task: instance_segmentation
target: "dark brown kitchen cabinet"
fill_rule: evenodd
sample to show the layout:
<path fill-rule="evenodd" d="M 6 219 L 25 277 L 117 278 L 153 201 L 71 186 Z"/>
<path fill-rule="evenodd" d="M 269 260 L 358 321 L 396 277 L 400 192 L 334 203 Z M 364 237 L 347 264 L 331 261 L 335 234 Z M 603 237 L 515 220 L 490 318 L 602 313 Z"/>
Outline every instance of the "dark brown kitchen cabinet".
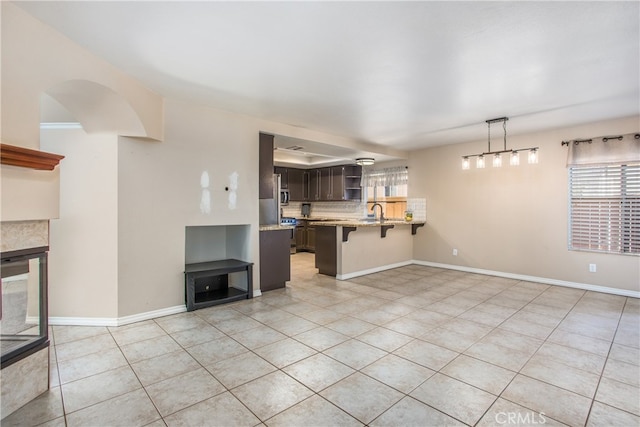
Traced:
<path fill-rule="evenodd" d="M 314 226 L 309 226 L 307 229 L 307 237 L 306 235 L 307 241 L 307 249 L 311 252 L 315 252 L 316 248 L 316 227 Z"/>
<path fill-rule="evenodd" d="M 320 173 L 320 199 L 318 200 L 325 201 L 329 201 L 333 200 L 332 187 L 332 168 L 323 168 L 319 169 Z"/>
<path fill-rule="evenodd" d="M 293 229 L 276 230 L 260 231 L 259 241 L 260 253 L 260 288 L 262 292 L 285 287 L 286 281 L 290 281 L 290 248 Z"/>
<path fill-rule="evenodd" d="M 259 133 L 259 199 L 272 199 L 274 190 L 273 171 L 274 173 L 273 163 L 274 136 L 262 133 Z"/>
<path fill-rule="evenodd" d="M 331 168 L 331 200 L 338 201 L 345 200 L 345 190 L 344 180 L 345 182 L 344 166 L 337 166 Z"/>
<path fill-rule="evenodd" d="M 280 174 L 281 178 L 281 189 L 285 189 L 283 190 L 289 189 L 290 191 L 290 187 L 289 180 L 290 182 L 289 174 L 292 169 L 291 169 L 284 167 L 275 167 L 274 169 L 274 173 L 276 174 Z"/>
<path fill-rule="evenodd" d="M 317 201 L 345 201 L 361 199 L 361 167 L 354 165 L 346 165 L 305 170 L 295 168 L 275 167 L 274 172 L 281 175 L 281 184 L 283 189 L 289 189 L 290 201 L 300 202 Z"/>
<path fill-rule="evenodd" d="M 362 172 L 362 167 L 355 165 L 347 165 L 343 167 L 343 179 L 344 187 L 343 192 L 344 196 L 343 200 L 361 200 L 362 196 L 361 178 Z"/>
<path fill-rule="evenodd" d="M 296 251 L 299 252 L 306 250 L 306 230 L 304 225 L 297 225 L 296 228 L 295 236 L 296 242 Z"/>
<path fill-rule="evenodd" d="M 309 172 L 301 169 L 288 168 L 288 184 L 290 195 L 290 201 L 309 201 Z"/>
<path fill-rule="evenodd" d="M 320 187 L 321 183 L 320 174 L 320 169 L 312 169 L 308 171 L 310 177 L 309 181 L 309 185 L 310 201 L 321 201 L 321 192 Z"/>
<path fill-rule="evenodd" d="M 296 228 L 296 250 L 299 252 L 305 251 L 310 252 L 315 252 L 315 240 L 316 227 L 309 225 L 309 220 L 298 220 L 298 225 Z"/>
<path fill-rule="evenodd" d="M 331 168 L 321 168 L 309 170 L 310 178 L 310 193 L 311 201 L 329 201 L 333 200 L 332 195 L 332 172 Z"/>
<path fill-rule="evenodd" d="M 317 233 L 317 243 L 317 247 L 315 259 L 315 267 L 318 268 L 320 274 L 323 274 L 336 277 L 337 271 L 337 241 L 336 226 L 319 226 Z"/>

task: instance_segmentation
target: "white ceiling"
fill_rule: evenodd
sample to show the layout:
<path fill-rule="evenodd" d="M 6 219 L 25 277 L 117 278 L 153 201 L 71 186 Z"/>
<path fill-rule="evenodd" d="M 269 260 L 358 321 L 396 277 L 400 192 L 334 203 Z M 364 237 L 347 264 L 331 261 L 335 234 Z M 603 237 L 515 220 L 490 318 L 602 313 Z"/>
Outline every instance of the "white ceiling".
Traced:
<path fill-rule="evenodd" d="M 640 2 L 160 2 L 156 1 L 94 2 L 16 2 L 20 7 L 139 80 L 158 93 L 253 116 L 405 150 L 429 146 L 483 139 L 486 134 L 485 120 L 508 115 L 508 134 L 514 134 L 640 114 Z"/>

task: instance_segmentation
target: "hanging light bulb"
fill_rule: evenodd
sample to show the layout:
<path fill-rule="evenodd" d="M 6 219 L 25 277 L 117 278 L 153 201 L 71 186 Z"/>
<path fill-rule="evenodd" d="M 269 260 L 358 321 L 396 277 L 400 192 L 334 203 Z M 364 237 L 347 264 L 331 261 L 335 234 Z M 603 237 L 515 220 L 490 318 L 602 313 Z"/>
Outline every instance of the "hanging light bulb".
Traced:
<path fill-rule="evenodd" d="M 501 155 L 500 153 L 496 153 L 494 156 L 493 161 L 493 166 L 494 168 L 498 168 L 502 166 L 502 160 Z"/>
<path fill-rule="evenodd" d="M 528 154 L 528 163 L 531 164 L 537 164 L 538 162 L 538 154 L 537 149 L 531 149 Z"/>
<path fill-rule="evenodd" d="M 469 170 L 470 168 L 470 161 L 468 157 L 463 157 L 462 160 L 462 169 L 465 170 Z"/>
<path fill-rule="evenodd" d="M 485 162 L 484 155 L 479 155 L 481 156 L 478 156 L 476 164 L 476 168 L 481 169 L 485 167 Z"/>
<path fill-rule="evenodd" d="M 517 151 L 512 151 L 510 158 L 510 165 L 513 166 L 518 166 L 520 163 L 519 152 Z"/>

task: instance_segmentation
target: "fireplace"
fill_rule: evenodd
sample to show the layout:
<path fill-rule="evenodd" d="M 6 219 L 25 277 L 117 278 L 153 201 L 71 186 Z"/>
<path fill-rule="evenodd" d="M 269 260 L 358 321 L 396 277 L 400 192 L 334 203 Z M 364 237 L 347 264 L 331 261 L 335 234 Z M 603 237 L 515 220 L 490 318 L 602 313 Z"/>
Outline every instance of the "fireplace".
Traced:
<path fill-rule="evenodd" d="M 0 328 L 2 332 L 0 340 L 1 360 L 2 369 L 48 346 L 47 285 L 47 246 L 3 252 L 1 256 L 0 272 L 1 280 L 0 284 L 1 294 Z"/>
<path fill-rule="evenodd" d="M 49 353 L 47 305 L 47 256 L 49 245 L 49 220 L 29 220 L 27 221 L 0 221 L 0 266 L 1 308 L 0 325 L 2 332 L 0 343 L 2 372 L 0 408 L 1 417 L 6 417 L 47 390 L 49 386 Z"/>

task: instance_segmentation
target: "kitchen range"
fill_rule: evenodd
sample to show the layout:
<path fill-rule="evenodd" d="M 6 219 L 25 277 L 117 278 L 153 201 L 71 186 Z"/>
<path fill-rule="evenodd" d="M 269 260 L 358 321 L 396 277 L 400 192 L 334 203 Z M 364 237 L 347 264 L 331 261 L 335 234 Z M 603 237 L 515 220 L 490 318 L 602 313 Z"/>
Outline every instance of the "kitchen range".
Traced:
<path fill-rule="evenodd" d="M 298 220 L 294 217 L 281 217 L 280 222 L 280 226 L 288 226 L 292 227 L 292 234 L 290 242 L 290 254 L 294 254 L 297 252 L 296 247 L 296 241 L 297 237 L 296 235 L 296 231 Z"/>

